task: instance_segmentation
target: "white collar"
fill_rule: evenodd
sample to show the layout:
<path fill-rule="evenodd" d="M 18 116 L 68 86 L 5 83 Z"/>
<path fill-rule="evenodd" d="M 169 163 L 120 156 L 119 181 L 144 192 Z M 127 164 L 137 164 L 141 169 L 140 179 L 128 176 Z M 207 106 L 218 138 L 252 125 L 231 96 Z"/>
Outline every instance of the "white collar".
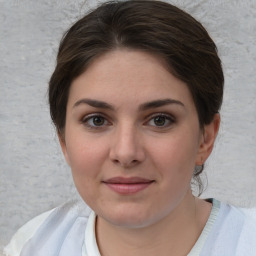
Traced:
<path fill-rule="evenodd" d="M 85 231 L 85 238 L 84 245 L 82 250 L 83 252 L 82 256 L 100 256 L 100 253 L 97 245 L 96 238 L 95 229 L 96 219 L 96 215 L 94 211 L 92 211 L 89 216 L 87 224 Z"/>
<path fill-rule="evenodd" d="M 82 251 L 83 251 L 82 256 L 101 256 L 98 247 L 96 239 L 95 229 L 96 219 L 96 215 L 94 211 L 93 210 L 90 214 L 85 231 L 85 239 Z M 208 235 L 217 217 L 219 210 L 220 206 L 220 202 L 214 199 L 212 201 L 213 206 L 208 220 L 199 238 L 196 243 L 193 247 L 188 255 L 189 256 L 195 256 L 199 255 L 204 245 Z"/>

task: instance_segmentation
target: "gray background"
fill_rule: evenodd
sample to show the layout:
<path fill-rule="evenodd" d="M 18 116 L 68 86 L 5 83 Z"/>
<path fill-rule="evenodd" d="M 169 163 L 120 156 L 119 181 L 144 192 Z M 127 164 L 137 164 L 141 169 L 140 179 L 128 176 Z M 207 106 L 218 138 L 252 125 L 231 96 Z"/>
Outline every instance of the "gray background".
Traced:
<path fill-rule="evenodd" d="M 0 0 L 0 162 L 0 247 L 8 241 L 17 228 L 36 215 L 72 198 L 77 197 L 69 169 L 65 163 L 52 125 L 49 118 L 47 102 L 47 83 L 54 67 L 58 43 L 63 33 L 75 20 L 83 15 L 88 9 L 95 5 L 95 1 L 41 0 L 37 1 L 27 0 Z M 225 74 L 225 94 L 223 107 L 221 112 L 222 118 L 221 128 L 214 151 L 206 166 L 208 185 L 202 197 L 214 197 L 238 206 L 252 207 L 256 205 L 256 70 L 256 0 L 238 1 L 203 0 L 197 1 L 188 0 L 184 1 L 171 1 L 200 20 L 208 30 L 218 46 Z"/>

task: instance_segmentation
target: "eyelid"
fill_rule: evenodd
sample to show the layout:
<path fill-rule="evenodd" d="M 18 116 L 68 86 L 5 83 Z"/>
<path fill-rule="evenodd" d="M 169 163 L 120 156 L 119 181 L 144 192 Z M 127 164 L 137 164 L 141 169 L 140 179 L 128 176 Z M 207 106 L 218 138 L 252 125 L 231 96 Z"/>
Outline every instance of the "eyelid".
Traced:
<path fill-rule="evenodd" d="M 95 129 L 101 129 L 109 125 L 110 124 L 112 123 L 110 122 L 108 117 L 104 114 L 99 112 L 93 113 L 84 115 L 80 120 L 80 123 L 84 125 L 88 128 Z M 105 124 L 101 126 L 93 126 L 88 124 L 88 122 L 91 118 L 95 118 L 93 117 L 99 117 L 104 118 L 104 121 L 107 121 L 107 125 Z"/>
<path fill-rule="evenodd" d="M 168 113 L 162 112 L 158 112 L 156 113 L 150 114 L 147 116 L 146 117 L 147 120 L 151 119 L 155 117 L 160 116 L 166 117 L 173 120 L 174 122 L 175 119 L 173 115 Z"/>
<path fill-rule="evenodd" d="M 107 118 L 106 115 L 100 112 L 91 112 L 93 113 L 84 114 L 81 118 L 81 122 L 88 119 L 92 117 L 99 116 L 105 118 Z"/>
<path fill-rule="evenodd" d="M 172 123 L 168 125 L 167 125 L 160 127 L 162 126 L 152 126 L 154 127 L 161 128 L 159 129 L 163 128 L 161 129 L 167 128 L 173 124 L 173 122 L 174 124 L 176 120 L 174 116 L 168 113 L 160 112 L 158 113 L 156 113 L 148 115 L 146 119 L 147 121 L 144 123 L 147 124 L 154 118 L 159 116 L 164 117 L 169 121 Z"/>

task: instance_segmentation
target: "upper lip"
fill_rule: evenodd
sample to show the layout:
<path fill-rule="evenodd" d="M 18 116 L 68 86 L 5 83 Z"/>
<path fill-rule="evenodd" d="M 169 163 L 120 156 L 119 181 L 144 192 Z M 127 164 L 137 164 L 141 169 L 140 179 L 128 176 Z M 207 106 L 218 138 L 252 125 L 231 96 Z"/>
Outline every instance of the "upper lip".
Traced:
<path fill-rule="evenodd" d="M 112 177 L 114 178 L 107 179 L 103 181 L 104 183 L 115 184 L 128 184 L 145 183 L 149 183 L 155 181 L 150 179 L 139 177 Z"/>

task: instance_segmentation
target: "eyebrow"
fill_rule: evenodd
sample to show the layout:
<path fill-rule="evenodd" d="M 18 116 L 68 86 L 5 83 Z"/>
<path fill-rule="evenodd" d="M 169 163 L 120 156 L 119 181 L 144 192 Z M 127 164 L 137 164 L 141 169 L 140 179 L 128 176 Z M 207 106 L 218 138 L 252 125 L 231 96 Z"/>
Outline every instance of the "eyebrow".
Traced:
<path fill-rule="evenodd" d="M 184 104 L 180 101 L 168 98 L 169 99 L 162 99 L 149 102 L 143 103 L 145 104 L 140 105 L 139 110 L 142 111 L 148 110 L 148 109 L 161 107 L 167 105 L 173 104 L 177 104 L 184 107 Z"/>
<path fill-rule="evenodd" d="M 74 105 L 73 108 L 78 106 L 82 104 L 86 104 L 93 107 L 98 108 L 113 110 L 114 110 L 114 107 L 109 104 L 105 102 L 96 100 L 88 99 L 80 99 L 82 100 L 78 100 Z"/>
<path fill-rule="evenodd" d="M 179 105 L 184 107 L 184 104 L 180 101 L 168 98 L 169 99 L 161 99 L 148 102 L 144 103 L 139 106 L 139 111 L 144 111 L 149 109 L 161 107 L 166 105 L 175 104 Z M 83 98 L 84 99 L 79 100 L 74 104 L 73 108 L 78 106 L 82 104 L 86 104 L 93 107 L 98 108 L 100 108 L 110 110 L 114 110 L 115 108 L 111 105 L 103 101 L 96 100 Z"/>

